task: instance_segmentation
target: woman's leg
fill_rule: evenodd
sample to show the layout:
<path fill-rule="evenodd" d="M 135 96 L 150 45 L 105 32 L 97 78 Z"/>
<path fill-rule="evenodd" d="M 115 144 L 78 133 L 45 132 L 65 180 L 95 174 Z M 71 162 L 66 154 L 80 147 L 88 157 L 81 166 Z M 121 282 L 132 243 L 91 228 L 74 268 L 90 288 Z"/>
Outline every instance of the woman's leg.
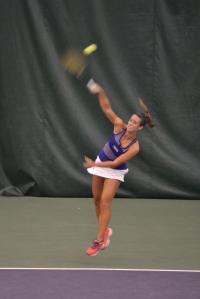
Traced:
<path fill-rule="evenodd" d="M 92 178 L 92 191 L 95 207 L 97 219 L 97 220 L 99 224 L 100 207 L 100 203 L 101 197 L 103 190 L 104 182 L 105 178 L 93 175 Z"/>
<path fill-rule="evenodd" d="M 100 211 L 99 216 L 99 225 L 97 237 L 97 240 L 100 241 L 104 240 L 104 236 L 105 232 L 110 220 L 111 216 L 111 210 L 112 200 L 114 197 L 119 187 L 121 182 L 119 180 L 111 179 L 106 179 L 104 180 L 103 189 L 101 195 L 99 210 Z"/>

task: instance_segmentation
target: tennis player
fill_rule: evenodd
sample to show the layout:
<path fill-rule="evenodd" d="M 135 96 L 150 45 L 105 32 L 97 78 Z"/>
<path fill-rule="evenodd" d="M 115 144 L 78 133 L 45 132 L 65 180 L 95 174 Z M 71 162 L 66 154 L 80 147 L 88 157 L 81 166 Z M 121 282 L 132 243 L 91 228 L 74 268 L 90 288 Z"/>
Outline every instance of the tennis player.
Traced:
<path fill-rule="evenodd" d="M 146 109 L 146 113 L 136 113 L 131 116 L 127 124 L 119 117 L 115 113 L 112 109 L 110 102 L 103 88 L 97 83 L 93 82 L 88 88 L 91 93 L 98 95 L 99 104 L 106 117 L 110 120 L 114 127 L 112 135 L 108 141 L 100 151 L 95 161 L 85 156 L 84 166 L 91 175 L 92 173 L 92 190 L 98 223 L 98 230 L 96 238 L 85 252 L 90 256 L 97 255 L 99 251 L 108 247 L 112 233 L 112 229 L 108 227 L 111 217 L 111 209 L 112 201 L 121 183 L 124 182 L 124 177 L 128 172 L 127 162 L 138 154 L 140 149 L 139 142 L 136 135 L 143 129 L 147 122 L 151 128 L 153 125 L 151 117 Z"/>

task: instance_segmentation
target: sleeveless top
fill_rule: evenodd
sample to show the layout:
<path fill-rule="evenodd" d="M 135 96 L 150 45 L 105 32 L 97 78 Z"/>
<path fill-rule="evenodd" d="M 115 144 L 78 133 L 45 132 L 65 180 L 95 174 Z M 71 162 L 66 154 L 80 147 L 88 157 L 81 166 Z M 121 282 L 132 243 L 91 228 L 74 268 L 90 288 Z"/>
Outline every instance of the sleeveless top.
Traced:
<path fill-rule="evenodd" d="M 133 144 L 137 142 L 137 138 L 136 138 L 126 147 L 122 147 L 120 143 L 121 138 L 122 138 L 126 131 L 126 129 L 121 129 L 123 130 L 118 133 L 113 133 L 107 142 L 100 151 L 98 155 L 101 161 L 112 161 L 124 153 L 128 151 L 129 147 Z M 129 168 L 128 167 L 127 163 L 123 163 L 119 165 L 114 169 L 124 170 Z"/>

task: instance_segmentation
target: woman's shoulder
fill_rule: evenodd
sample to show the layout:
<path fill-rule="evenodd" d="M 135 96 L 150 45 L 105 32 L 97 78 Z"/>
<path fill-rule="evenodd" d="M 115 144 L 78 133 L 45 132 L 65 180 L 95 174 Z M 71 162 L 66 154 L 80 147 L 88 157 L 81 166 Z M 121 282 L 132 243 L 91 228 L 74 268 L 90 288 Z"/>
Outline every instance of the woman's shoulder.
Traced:
<path fill-rule="evenodd" d="M 140 148 L 140 144 L 138 138 L 137 140 L 137 136 L 132 142 L 129 148 L 132 149 L 133 148 L 138 150 L 139 153 Z"/>
<path fill-rule="evenodd" d="M 122 130 L 117 131 L 119 130 L 113 130 L 113 135 L 115 136 L 120 135 L 121 138 L 125 133 L 126 131 L 126 129 L 120 129 Z"/>
<path fill-rule="evenodd" d="M 122 119 L 118 117 L 117 117 L 115 121 L 114 126 L 113 132 L 114 134 L 118 134 L 125 130 L 126 130 L 127 126 L 128 125 L 124 123 L 123 119 Z"/>

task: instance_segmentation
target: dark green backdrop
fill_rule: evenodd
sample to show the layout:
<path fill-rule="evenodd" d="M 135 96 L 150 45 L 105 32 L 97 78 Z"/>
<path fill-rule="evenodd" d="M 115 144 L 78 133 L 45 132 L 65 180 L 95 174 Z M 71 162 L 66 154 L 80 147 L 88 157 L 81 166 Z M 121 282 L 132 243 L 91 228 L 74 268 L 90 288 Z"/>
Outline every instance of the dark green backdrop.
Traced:
<path fill-rule="evenodd" d="M 125 183 L 121 186 L 119 195 L 128 197 L 195 198 L 199 199 L 200 191 L 200 131 L 199 127 L 200 107 L 200 1 L 196 0 L 73 0 L 1 0 L 0 5 L 0 140 L 0 195 L 26 195 L 83 197 L 90 196 L 90 177 L 82 167 L 83 154 L 95 158 L 98 151 L 112 131 L 112 127 L 100 110 L 96 98 L 89 94 L 86 88 L 72 76 L 64 72 L 59 63 L 59 56 L 66 47 L 75 46 L 80 49 L 93 42 L 98 43 L 99 49 L 90 60 L 90 67 L 92 75 L 106 90 L 114 109 L 122 118 L 127 119 L 137 108 L 137 97 L 143 97 L 150 108 L 157 126 L 152 130 L 147 128 L 140 134 L 141 153 L 129 163 L 130 170 Z"/>

